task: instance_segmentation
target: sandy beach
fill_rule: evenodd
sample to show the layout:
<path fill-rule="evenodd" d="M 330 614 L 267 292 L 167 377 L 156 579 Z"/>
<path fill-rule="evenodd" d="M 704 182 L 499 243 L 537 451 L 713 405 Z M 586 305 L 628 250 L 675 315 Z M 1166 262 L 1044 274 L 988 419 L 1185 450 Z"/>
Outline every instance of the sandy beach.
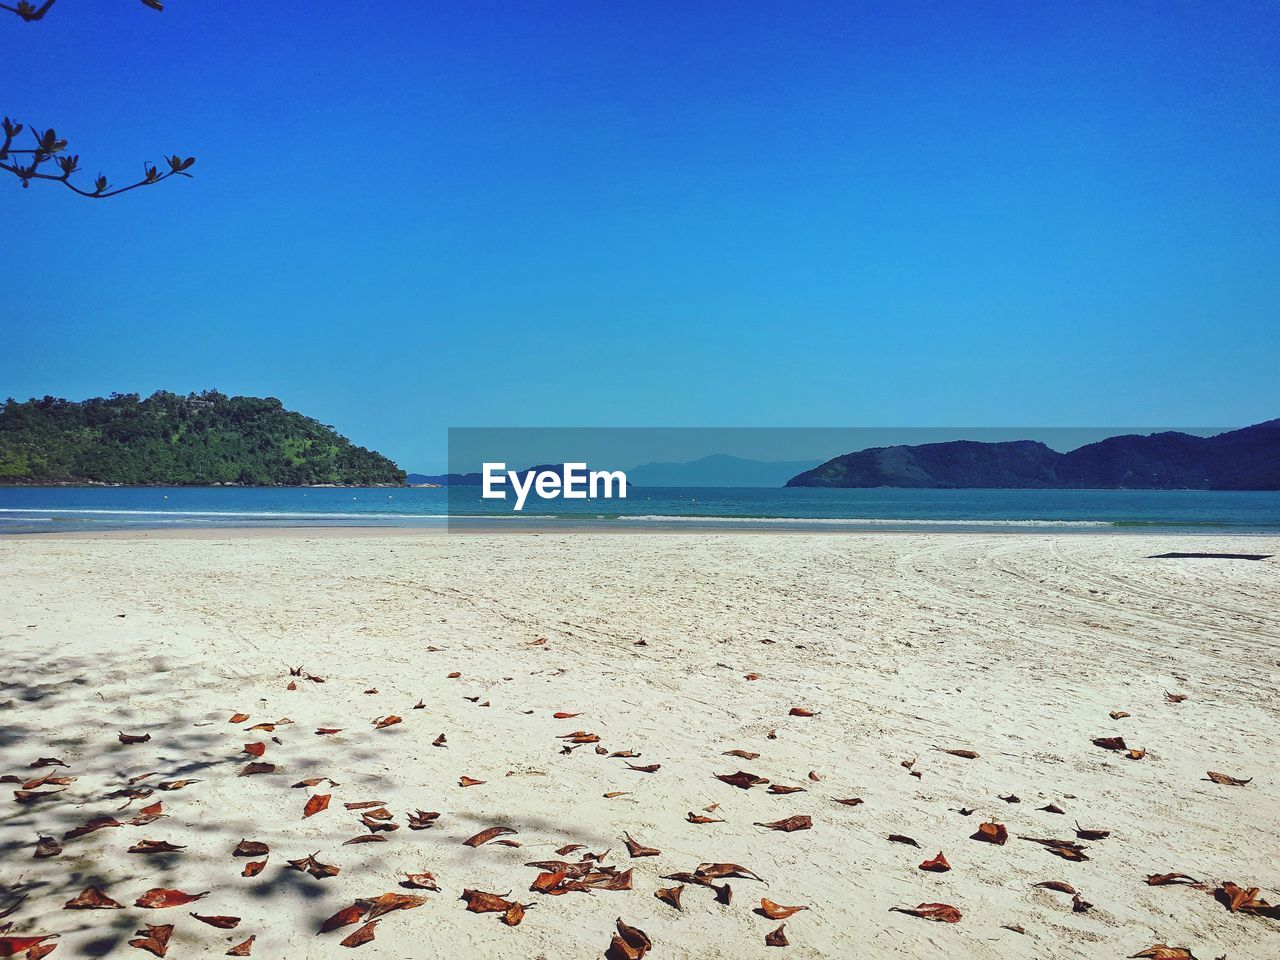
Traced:
<path fill-rule="evenodd" d="M 1280 554 L 1276 538 L 1007 535 L 409 535 L 306 530 L 243 536 L 226 532 L 0 539 L 0 775 L 0 906 L 11 937 L 59 934 L 54 957 L 131 956 L 144 924 L 172 925 L 169 956 L 219 956 L 250 939 L 252 957 L 350 957 L 341 941 L 358 931 L 356 957 L 574 958 L 603 956 L 620 920 L 648 935 L 651 958 L 847 957 L 1126 958 L 1157 944 L 1187 947 L 1197 958 L 1268 958 L 1280 952 L 1280 919 L 1226 907 L 1213 892 L 1228 881 L 1280 902 L 1280 559 L 1152 558 L 1170 552 Z M 525 911 L 469 912 L 465 890 L 496 893 Z M 166 908 L 134 906 L 151 889 L 208 895 Z M 121 909 L 66 909 L 63 905 L 94 887 Z M 895 911 L 924 904 L 956 907 L 955 924 Z M 323 878 L 288 865 L 311 855 L 339 872 Z M 716 777 L 741 772 L 763 781 L 745 789 Z M 351 906 L 349 924 L 321 933 L 325 920 Z M 234 856 L 242 839 L 265 844 L 270 852 Z M 972 840 L 986 822 L 1008 842 Z M 485 842 L 463 843 L 491 827 L 510 828 Z M 942 853 L 949 871 L 920 869 Z M 782 926 L 785 948 L 765 943 Z M 1153 886 L 1150 875 L 1186 875 Z"/>

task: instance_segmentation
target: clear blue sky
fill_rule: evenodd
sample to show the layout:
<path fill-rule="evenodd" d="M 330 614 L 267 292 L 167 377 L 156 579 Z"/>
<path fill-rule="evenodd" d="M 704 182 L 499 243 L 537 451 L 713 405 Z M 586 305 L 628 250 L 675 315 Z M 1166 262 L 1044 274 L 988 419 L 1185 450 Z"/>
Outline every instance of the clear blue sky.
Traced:
<path fill-rule="evenodd" d="M 100 169 L 119 182 L 168 151 L 196 154 L 195 177 L 95 203 L 52 186 L 0 181 L 0 216 L 8 240 L 0 273 L 0 396 L 205 389 L 278 397 L 415 470 L 440 467 L 448 425 L 1234 425 L 1280 416 L 1280 3 L 1026 3 L 372 2 L 169 2 L 161 15 L 132 0 L 60 0 L 41 24 L 0 16 L 2 111 L 70 137 L 90 177 Z"/>

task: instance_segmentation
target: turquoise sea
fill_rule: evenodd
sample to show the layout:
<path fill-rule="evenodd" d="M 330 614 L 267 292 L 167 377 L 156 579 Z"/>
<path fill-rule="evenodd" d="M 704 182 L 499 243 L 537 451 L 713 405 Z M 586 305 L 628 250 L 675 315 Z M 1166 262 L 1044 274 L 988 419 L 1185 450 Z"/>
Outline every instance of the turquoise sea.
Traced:
<path fill-rule="evenodd" d="M 1280 492 L 1057 490 L 972 490 L 632 487 L 626 500 L 529 500 L 522 512 L 513 513 L 510 501 L 481 499 L 479 486 L 444 489 L 394 488 L 24 487 L 0 489 L 0 533 L 18 534 L 39 532 L 177 527 L 350 526 L 428 526 L 491 529 L 538 525 L 567 530 L 580 528 L 663 529 L 930 530 L 1280 534 Z"/>

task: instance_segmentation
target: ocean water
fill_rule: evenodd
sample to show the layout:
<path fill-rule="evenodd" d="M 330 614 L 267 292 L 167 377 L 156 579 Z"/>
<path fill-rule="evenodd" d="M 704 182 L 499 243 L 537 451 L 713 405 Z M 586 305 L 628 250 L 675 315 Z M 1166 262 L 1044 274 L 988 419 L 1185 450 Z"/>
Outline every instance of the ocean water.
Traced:
<path fill-rule="evenodd" d="M 0 489 L 0 534 L 169 527 L 354 526 L 428 526 L 469 529 L 518 529 L 536 525 L 567 530 L 584 528 L 663 529 L 928 530 L 1280 534 L 1280 492 L 1045 490 L 972 490 L 632 487 L 626 500 L 538 500 L 532 496 L 521 513 L 512 512 L 512 501 L 481 499 L 479 486 L 446 489 L 390 488 L 24 487 Z"/>

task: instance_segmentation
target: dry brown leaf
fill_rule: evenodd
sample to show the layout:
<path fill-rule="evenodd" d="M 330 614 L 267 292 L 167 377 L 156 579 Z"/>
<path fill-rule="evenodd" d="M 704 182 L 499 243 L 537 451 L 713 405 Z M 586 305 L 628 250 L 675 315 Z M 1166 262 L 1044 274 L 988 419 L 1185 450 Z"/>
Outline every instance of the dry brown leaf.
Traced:
<path fill-rule="evenodd" d="M 370 909 L 365 902 L 358 902 L 340 910 L 325 920 L 320 927 L 320 933 L 326 933 L 339 928 L 361 922 Z"/>
<path fill-rule="evenodd" d="M 128 941 L 130 946 L 148 951 L 158 957 L 166 956 L 168 942 L 175 927 L 171 924 L 157 925 L 148 924 L 142 929 L 136 931 L 137 938 Z"/>
<path fill-rule="evenodd" d="M 951 870 L 951 867 L 941 850 L 934 858 L 926 860 L 919 864 L 919 869 L 923 871 L 936 872 L 946 872 Z"/>
<path fill-rule="evenodd" d="M 695 869 L 695 876 L 699 878 L 704 885 L 711 885 L 707 882 L 711 879 L 722 879 L 734 877 L 764 882 L 762 878 L 750 870 L 737 864 L 731 863 L 702 863 Z"/>
<path fill-rule="evenodd" d="M 917 848 L 920 848 L 920 844 L 915 840 L 909 836 L 898 834 L 891 834 L 886 838 L 890 841 L 910 845 Z"/>
<path fill-rule="evenodd" d="M 242 839 L 233 851 L 233 857 L 253 857 L 264 856 L 269 852 L 269 848 L 267 844 L 259 841 L 253 841 Z"/>
<path fill-rule="evenodd" d="M 958 749 L 938 748 L 943 752 L 958 757 L 969 759 L 978 759 L 980 755 L 975 751 L 968 749 Z"/>
<path fill-rule="evenodd" d="M 1153 945 L 1131 956 L 1131 960 L 1196 960 L 1193 953 L 1186 947 L 1174 947 L 1163 944 L 1153 944 Z"/>
<path fill-rule="evenodd" d="M 807 815 L 795 815 L 790 817 L 771 822 L 756 822 L 755 825 L 782 832 L 793 832 L 801 830 L 808 830 L 812 828 L 812 819 Z"/>
<path fill-rule="evenodd" d="M 427 872 L 406 874 L 405 880 L 400 882 L 400 886 L 411 889 L 422 889 L 439 892 L 440 888 L 436 879 L 430 872 Z"/>
<path fill-rule="evenodd" d="M 661 765 L 656 763 L 645 765 L 634 765 L 636 764 L 626 763 L 626 767 L 634 771 L 646 773 L 654 773 L 658 771 Z"/>
<path fill-rule="evenodd" d="M 1110 837 L 1110 830 L 1084 828 L 1077 822 L 1075 826 L 1075 830 L 1078 838 L 1083 840 L 1098 841 Z"/>
<path fill-rule="evenodd" d="M 440 733 L 432 742 L 432 746 L 437 747 L 447 747 L 447 739 L 444 733 Z"/>
<path fill-rule="evenodd" d="M 235 713 L 229 718 L 228 723 L 237 724 L 247 721 L 250 717 L 250 715 L 245 713 Z"/>
<path fill-rule="evenodd" d="M 460 787 L 467 787 L 484 784 L 486 781 L 474 779 L 467 776 L 461 776 L 458 782 Z"/>
<path fill-rule="evenodd" d="M 486 829 L 463 841 L 463 844 L 470 847 L 478 847 L 499 837 L 516 834 L 517 830 L 502 826 L 495 826 Z"/>
<path fill-rule="evenodd" d="M 340 945 L 345 947 L 352 948 L 358 947 L 375 939 L 375 932 L 378 921 L 370 921 L 360 927 L 341 941 Z"/>
<path fill-rule="evenodd" d="M 229 949 L 225 955 L 229 956 L 242 957 L 251 956 L 252 947 L 256 939 L 256 935 L 251 935 L 250 937 Z"/>
<path fill-rule="evenodd" d="M 939 903 L 922 903 L 913 908 L 889 908 L 894 912 L 898 912 L 938 922 L 954 923 L 959 922 L 962 916 L 961 912 L 955 907 L 947 904 Z"/>
<path fill-rule="evenodd" d="M 1146 879 L 1146 883 L 1151 886 L 1170 885 L 1182 883 L 1191 884 L 1195 884 L 1200 882 L 1194 878 L 1182 873 L 1150 874 Z"/>
<path fill-rule="evenodd" d="M 239 925 L 241 918 L 237 917 L 221 915 L 202 915 L 192 912 L 190 916 L 208 925 L 221 929 L 232 929 Z"/>
<path fill-rule="evenodd" d="M 275 772 L 276 768 L 274 764 L 267 762 L 250 762 L 239 771 L 238 776 L 248 776 L 262 774 L 267 774 Z"/>
<path fill-rule="evenodd" d="M 1075 896 L 1078 893 L 1072 885 L 1064 881 L 1044 881 L 1033 884 L 1034 887 L 1047 889 Z"/>
<path fill-rule="evenodd" d="M 123 905 L 114 900 L 96 887 L 91 886 L 85 888 L 80 894 L 64 903 L 64 909 L 123 909 Z"/>
<path fill-rule="evenodd" d="M 192 784 L 203 782 L 199 779 L 195 778 L 177 779 L 176 780 L 159 782 L 156 788 L 167 791 L 174 791 L 182 789 Z"/>
<path fill-rule="evenodd" d="M 144 908 L 157 909 L 179 906 L 196 901 L 208 895 L 209 891 L 196 894 L 189 894 L 176 889 L 166 888 L 152 888 L 147 891 L 135 901 L 135 906 Z"/>
<path fill-rule="evenodd" d="M 243 745 L 242 753 L 257 757 L 261 757 L 265 754 L 266 748 L 266 744 L 262 742 L 250 742 Z"/>
<path fill-rule="evenodd" d="M 971 837 L 972 839 L 1004 846 L 1008 838 L 1008 831 L 1004 825 L 994 822 L 983 822 Z"/>
<path fill-rule="evenodd" d="M 242 872 L 242 876 L 247 877 L 254 877 L 261 873 L 267 863 L 267 858 L 260 861 L 252 861 L 246 862 L 245 866 Z"/>
<path fill-rule="evenodd" d="M 316 729 L 315 735 L 333 735 L 342 732 L 343 728 L 321 727 Z"/>
<path fill-rule="evenodd" d="M 1113 720 L 1117 720 L 1131 716 L 1128 712 L 1120 710 L 1110 711 L 1109 715 Z"/>
<path fill-rule="evenodd" d="M 628 925 L 619 918 L 615 921 L 616 931 L 605 954 L 607 960 L 641 960 L 652 947 L 652 943 L 650 939 L 642 930 Z"/>
<path fill-rule="evenodd" d="M 388 716 L 377 718 L 372 722 L 376 729 L 383 729 L 402 722 L 402 718 L 395 715 L 388 715 Z"/>
<path fill-rule="evenodd" d="M 331 798 L 330 794 L 317 794 L 311 796 L 307 801 L 304 807 L 303 818 L 309 818 L 327 809 Z"/>
<path fill-rule="evenodd" d="M 725 822 L 723 819 L 699 815 L 691 811 L 687 813 L 686 821 L 695 824 L 700 824 L 721 823 Z"/>
<path fill-rule="evenodd" d="M 800 792 L 805 792 L 807 789 L 799 786 L 791 786 L 773 783 L 768 787 L 767 792 L 776 795 L 785 795 Z"/>
<path fill-rule="evenodd" d="M 525 912 L 525 906 L 518 902 L 513 902 L 503 915 L 502 922 L 510 927 L 517 926 L 523 920 Z"/>
<path fill-rule="evenodd" d="M 854 797 L 850 798 L 831 798 L 838 803 L 847 806 L 856 806 L 861 804 L 864 802 L 861 798 Z"/>
<path fill-rule="evenodd" d="M 1056 814 L 1065 814 L 1065 810 L 1056 803 L 1051 803 L 1037 809 L 1041 811 Z"/>
<path fill-rule="evenodd" d="M 761 898 L 759 907 L 754 912 L 771 920 L 785 920 L 800 911 L 809 909 L 806 905 L 786 906 L 778 904 L 766 898 Z"/>
<path fill-rule="evenodd" d="M 681 894 L 685 888 L 684 884 L 666 888 L 659 888 L 655 893 L 655 897 L 664 902 L 667 903 L 679 911 L 683 911 L 680 902 Z"/>
<path fill-rule="evenodd" d="M 660 855 L 661 851 L 659 849 L 646 846 L 634 840 L 629 833 L 624 833 L 624 842 L 631 857 L 634 858 L 647 857 Z"/>
<path fill-rule="evenodd" d="M 560 720 L 574 718 L 582 714 L 575 712 L 555 712 L 552 718 Z"/>
<path fill-rule="evenodd" d="M 1280 904 L 1273 905 L 1259 896 L 1261 890 L 1257 887 L 1243 888 L 1232 882 L 1227 881 L 1213 891 L 1215 898 L 1232 912 L 1241 912 L 1280 920 Z"/>
<path fill-rule="evenodd" d="M 304 858 L 286 861 L 292 868 L 309 874 L 317 879 L 324 879 L 338 875 L 341 869 L 336 866 L 322 863 L 316 859 L 316 855 L 312 854 Z"/>
<path fill-rule="evenodd" d="M 432 827 L 440 816 L 440 812 L 418 810 L 416 812 L 407 812 L 408 825 L 411 830 L 419 830 L 428 829 Z"/>
<path fill-rule="evenodd" d="M 814 717 L 818 714 L 804 707 L 792 707 L 789 711 L 789 716 L 802 717 Z"/>
<path fill-rule="evenodd" d="M 1242 786 L 1248 784 L 1254 778 L 1241 779 L 1219 772 L 1209 771 L 1206 776 L 1213 782 L 1221 785 Z"/>
<path fill-rule="evenodd" d="M 387 892 L 375 898 L 359 901 L 369 907 L 368 919 L 373 920 L 393 911 L 414 909 L 426 903 L 426 898 L 419 895 L 403 894 L 392 892 Z"/>
<path fill-rule="evenodd" d="M 51 857 L 56 856 L 62 852 L 62 847 L 55 838 L 47 836 L 39 836 L 35 848 L 33 857 L 37 859 L 45 859 Z"/>
<path fill-rule="evenodd" d="M 112 827 L 120 827 L 121 823 L 112 817 L 104 816 L 91 819 L 82 825 L 71 830 L 64 834 L 62 839 L 66 841 L 86 835 L 100 829 Z"/>
<path fill-rule="evenodd" d="M 758 758 L 760 754 L 740 749 L 733 749 L 722 753 L 722 755 L 735 757 L 750 761 Z"/>
<path fill-rule="evenodd" d="M 150 854 L 155 853 L 170 853 L 185 849 L 185 845 L 175 845 L 168 841 L 163 841 L 144 839 L 126 849 L 128 853 Z"/>
<path fill-rule="evenodd" d="M 1121 751 L 1127 749 L 1125 742 L 1123 737 L 1103 737 L 1093 739 L 1092 743 L 1104 749 L 1115 751 Z"/>
<path fill-rule="evenodd" d="M 785 933 L 785 923 L 774 930 L 765 935 L 764 942 L 766 946 L 775 947 L 784 947 L 790 945 Z"/>
<path fill-rule="evenodd" d="M 1188 699 L 1188 695 L 1184 694 L 1177 694 L 1166 691 L 1165 694 L 1165 698 L 1169 703 L 1178 704 L 1183 702 Z"/>
<path fill-rule="evenodd" d="M 766 779 L 744 771 L 739 771 L 733 774 L 716 774 L 715 777 L 723 782 L 741 789 L 748 789 L 754 786 L 762 785 L 770 782 Z"/>

